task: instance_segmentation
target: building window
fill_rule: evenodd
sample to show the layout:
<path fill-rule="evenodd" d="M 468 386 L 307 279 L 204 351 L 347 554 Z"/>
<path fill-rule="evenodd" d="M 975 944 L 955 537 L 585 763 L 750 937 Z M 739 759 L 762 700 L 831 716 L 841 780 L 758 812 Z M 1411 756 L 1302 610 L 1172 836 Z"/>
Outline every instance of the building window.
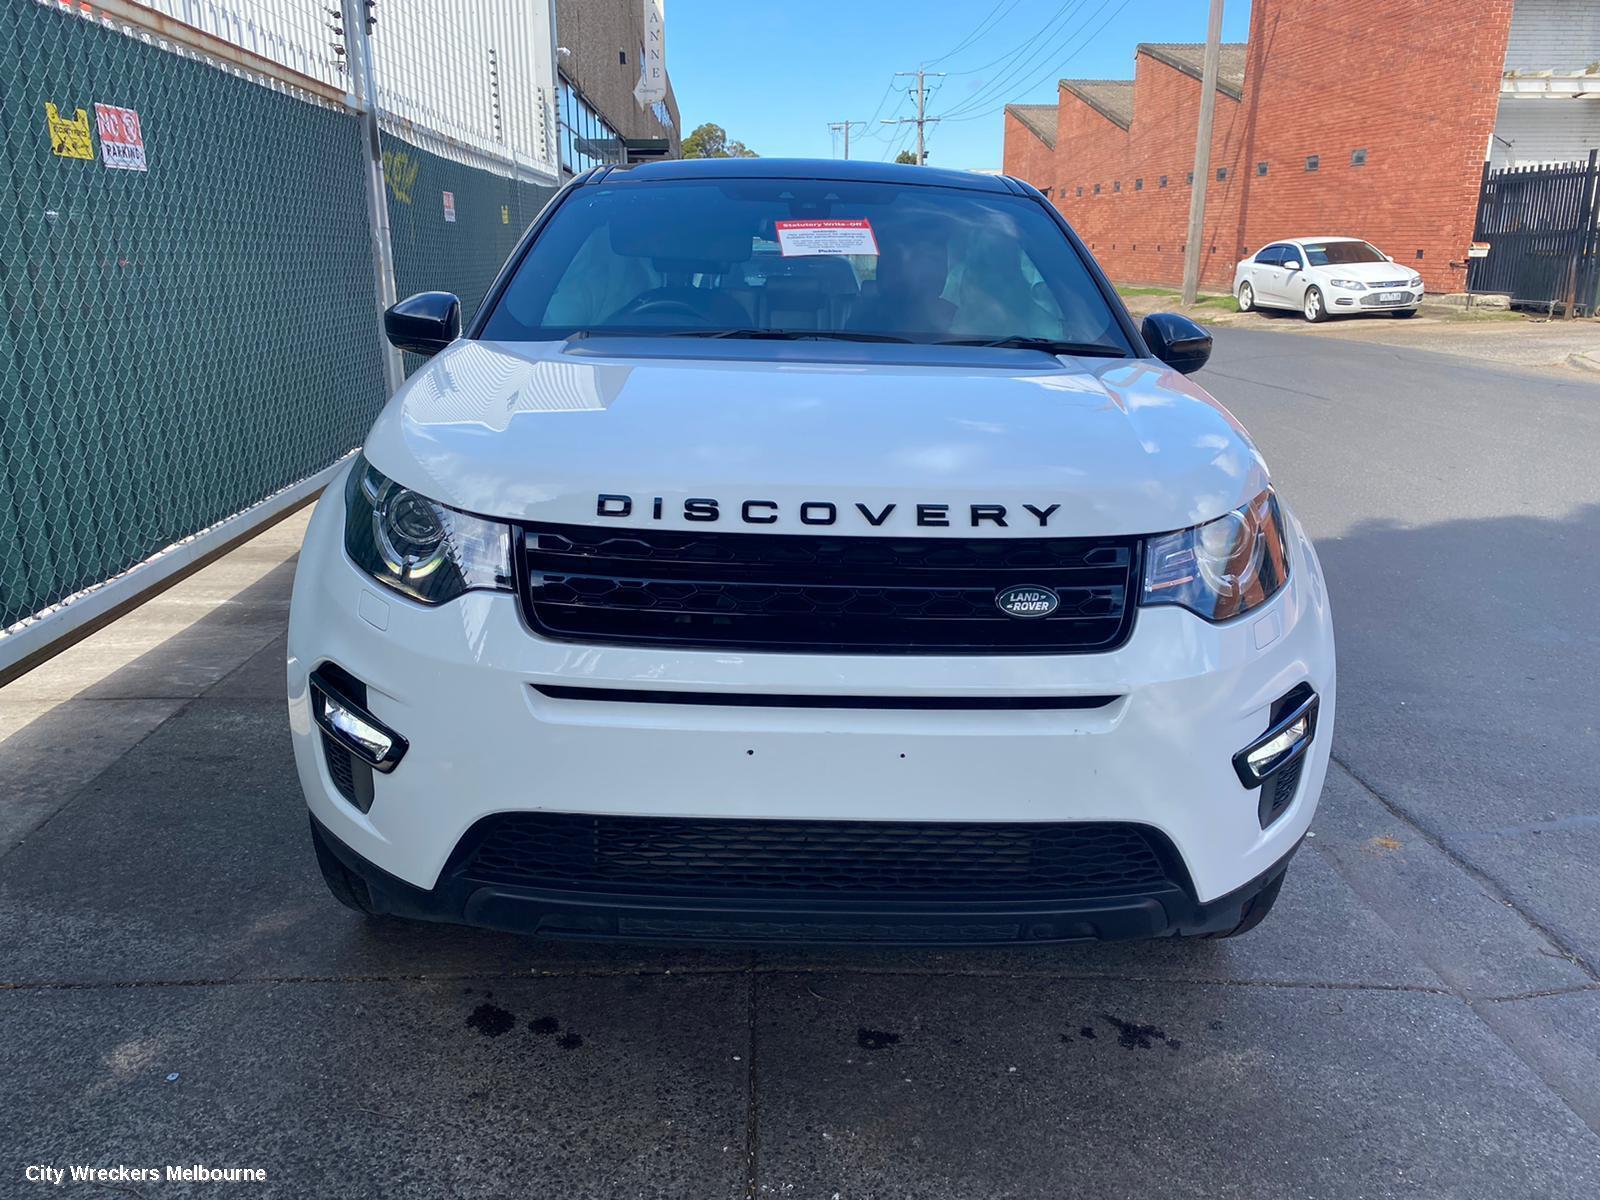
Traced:
<path fill-rule="evenodd" d="M 1360 166 L 1365 165 L 1367 158 L 1367 149 L 1358 149 L 1353 151 L 1351 157 L 1351 166 Z"/>
<path fill-rule="evenodd" d="M 1097 183 L 1093 185 L 1093 193 L 1097 195 L 1101 193 L 1101 185 Z"/>
<path fill-rule="evenodd" d="M 1046 198 L 1050 198 L 1052 188 L 1047 186 L 1041 190 L 1041 194 Z"/>
<path fill-rule="evenodd" d="M 1216 177 L 1218 181 L 1225 181 L 1228 176 L 1228 167 L 1217 168 Z"/>
<path fill-rule="evenodd" d="M 1143 190 L 1144 182 L 1142 178 L 1136 178 L 1134 186 L 1134 191 L 1139 191 Z"/>
<path fill-rule="evenodd" d="M 625 50 L 619 49 L 619 65 L 626 65 L 627 61 Z"/>
<path fill-rule="evenodd" d="M 1258 177 L 1265 177 L 1268 173 L 1268 163 L 1264 161 L 1257 163 L 1256 170 Z"/>
<path fill-rule="evenodd" d="M 1305 161 L 1305 170 L 1308 172 L 1315 172 L 1319 170 L 1320 162 L 1320 157 L 1317 155 L 1309 155 Z"/>
<path fill-rule="evenodd" d="M 562 168 L 576 174 L 607 162 L 622 161 L 620 135 L 577 91 L 564 76 L 559 82 L 561 125 L 560 150 Z"/>
<path fill-rule="evenodd" d="M 1168 185 L 1168 178 L 1165 174 L 1159 177 L 1158 186 L 1160 188 L 1166 188 Z"/>
<path fill-rule="evenodd" d="M 1186 173 L 1186 184 L 1192 186 L 1194 182 L 1194 172 L 1190 171 Z"/>
<path fill-rule="evenodd" d="M 1119 193 L 1121 189 L 1120 181 L 1114 181 L 1113 186 L 1113 193 Z"/>
<path fill-rule="evenodd" d="M 1418 260 L 1422 260 L 1424 257 L 1424 253 L 1423 249 L 1418 248 L 1415 253 L 1415 258 Z"/>
<path fill-rule="evenodd" d="M 1076 197 L 1082 197 L 1084 193 L 1084 190 L 1082 186 L 1078 186 L 1076 189 Z"/>

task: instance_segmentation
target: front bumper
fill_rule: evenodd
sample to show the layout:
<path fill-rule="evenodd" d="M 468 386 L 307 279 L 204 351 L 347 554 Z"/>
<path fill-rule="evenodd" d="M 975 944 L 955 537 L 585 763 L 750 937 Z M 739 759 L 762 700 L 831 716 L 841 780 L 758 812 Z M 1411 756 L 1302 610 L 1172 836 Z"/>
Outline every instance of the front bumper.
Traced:
<path fill-rule="evenodd" d="M 478 592 L 430 609 L 386 591 L 349 564 L 342 547 L 342 492 L 327 490 L 308 529 L 295 584 L 289 639 L 288 697 L 297 769 L 313 818 L 399 913 L 527 927 L 528 895 L 461 895 L 446 869 L 463 838 L 479 821 L 496 813 L 535 812 L 817 821 L 1123 822 L 1158 830 L 1181 858 L 1184 895 L 1118 897 L 1105 914 L 1032 903 L 1008 911 L 1021 929 L 1042 922 L 1053 930 L 1044 940 L 1204 929 L 1254 884 L 1271 880 L 1308 828 L 1326 770 L 1335 704 L 1333 636 L 1326 593 L 1314 553 L 1291 515 L 1291 582 L 1270 604 L 1238 621 L 1214 627 L 1177 608 L 1142 609 L 1124 646 L 1101 655 L 961 657 L 756 653 L 555 643 L 529 632 L 511 595 Z M 310 702 L 309 674 L 330 661 L 363 682 L 369 712 L 410 742 L 394 771 L 374 776 L 367 812 L 345 799 L 331 776 Z M 1288 808 L 1263 829 L 1258 793 L 1242 786 L 1231 757 L 1267 730 L 1274 703 L 1302 683 L 1320 696 L 1321 720 Z M 570 688 L 699 694 L 969 699 L 1114 695 L 1112 703 L 1087 709 L 788 707 L 571 698 Z M 887 916 L 962 922 L 997 912 L 958 902 L 941 914 L 902 904 Z M 698 921 L 681 908 L 635 897 L 622 905 L 652 918 Z M 583 908 L 591 899 L 536 896 L 541 912 Z M 734 924 L 772 919 L 746 913 Z M 859 926 L 866 913 L 840 917 Z"/>
<path fill-rule="evenodd" d="M 320 853 L 331 855 L 362 882 L 374 911 L 410 919 L 459 924 L 567 939 L 687 942 L 949 945 L 1040 944 L 1222 934 L 1240 925 L 1257 899 L 1275 892 L 1299 843 L 1261 875 L 1227 895 L 1201 905 L 1181 886 L 1094 899 L 1013 902 L 973 901 L 875 903 L 736 899 L 731 897 L 582 893 L 478 881 L 463 869 L 466 854 L 458 849 L 432 889 L 418 888 L 392 876 L 341 843 L 312 816 L 312 835 Z"/>
<path fill-rule="evenodd" d="M 1388 289 L 1355 291 L 1328 285 L 1326 296 L 1331 311 L 1363 312 L 1392 311 L 1415 309 L 1420 305 L 1423 294 L 1422 289 Z M 1392 300 L 1380 300 L 1379 296 L 1398 296 L 1403 298 Z"/>

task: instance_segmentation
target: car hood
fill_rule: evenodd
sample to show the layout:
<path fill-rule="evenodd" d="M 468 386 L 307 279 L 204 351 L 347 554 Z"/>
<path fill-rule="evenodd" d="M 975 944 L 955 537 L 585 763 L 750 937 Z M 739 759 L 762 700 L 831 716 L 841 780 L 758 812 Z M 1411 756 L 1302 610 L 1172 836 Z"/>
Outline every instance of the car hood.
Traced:
<path fill-rule="evenodd" d="M 368 436 L 366 456 L 384 474 L 445 504 L 486 516 L 523 521 L 757 531 L 935 536 L 1057 536 L 1153 533 L 1200 523 L 1239 506 L 1267 486 L 1266 468 L 1240 424 L 1192 381 L 1152 360 L 1059 357 L 1030 351 L 833 342 L 709 342 L 689 339 L 599 338 L 556 343 L 456 342 L 418 371 L 390 401 Z"/>
<path fill-rule="evenodd" d="M 1316 276 L 1330 278 L 1352 279 L 1365 284 L 1408 281 L 1416 273 L 1409 269 L 1388 261 L 1372 263 L 1368 262 L 1324 265 L 1310 268 L 1310 272 Z"/>

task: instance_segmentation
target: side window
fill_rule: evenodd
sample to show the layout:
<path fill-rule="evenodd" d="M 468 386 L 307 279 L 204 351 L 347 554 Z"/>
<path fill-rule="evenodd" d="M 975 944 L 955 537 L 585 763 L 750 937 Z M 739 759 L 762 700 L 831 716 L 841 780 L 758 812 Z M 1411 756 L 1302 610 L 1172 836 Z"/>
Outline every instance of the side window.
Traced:
<path fill-rule="evenodd" d="M 1280 265 L 1284 259 L 1284 254 L 1286 247 L 1280 244 L 1275 244 L 1265 248 L 1256 255 L 1255 260 L 1256 264 L 1273 266 Z"/>

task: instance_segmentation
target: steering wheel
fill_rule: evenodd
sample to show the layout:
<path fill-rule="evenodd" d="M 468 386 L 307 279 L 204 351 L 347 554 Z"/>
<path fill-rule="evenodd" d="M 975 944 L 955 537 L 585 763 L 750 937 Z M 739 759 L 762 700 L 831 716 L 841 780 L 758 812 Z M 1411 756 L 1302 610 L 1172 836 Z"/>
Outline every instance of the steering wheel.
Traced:
<path fill-rule="evenodd" d="M 607 323 L 621 323 L 638 318 L 653 318 L 660 319 L 685 318 L 697 322 L 707 320 L 710 314 L 699 305 L 687 300 L 669 296 L 651 295 L 647 293 L 636 298 L 615 312 L 607 319 Z"/>

